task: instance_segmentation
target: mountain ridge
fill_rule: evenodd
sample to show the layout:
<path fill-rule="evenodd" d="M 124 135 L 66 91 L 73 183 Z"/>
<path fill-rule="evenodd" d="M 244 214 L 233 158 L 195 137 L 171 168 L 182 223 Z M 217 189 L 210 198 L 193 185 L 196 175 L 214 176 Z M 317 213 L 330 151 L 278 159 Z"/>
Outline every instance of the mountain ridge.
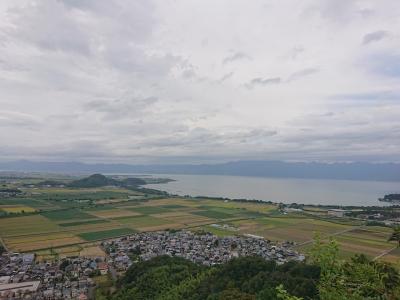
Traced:
<path fill-rule="evenodd" d="M 91 164 L 79 162 L 36 162 L 25 160 L 5 162 L 0 162 L 0 171 L 35 172 L 66 173 L 111 173 L 176 174 L 205 175 L 255 176 L 260 177 L 287 178 L 332 179 L 343 180 L 360 180 L 383 181 L 400 181 L 400 164 L 396 163 L 369 163 L 363 162 L 341 163 L 299 162 L 291 162 L 259 160 L 234 161 L 216 164 L 178 164 L 164 165 L 158 164 L 140 165 L 104 163 Z"/>

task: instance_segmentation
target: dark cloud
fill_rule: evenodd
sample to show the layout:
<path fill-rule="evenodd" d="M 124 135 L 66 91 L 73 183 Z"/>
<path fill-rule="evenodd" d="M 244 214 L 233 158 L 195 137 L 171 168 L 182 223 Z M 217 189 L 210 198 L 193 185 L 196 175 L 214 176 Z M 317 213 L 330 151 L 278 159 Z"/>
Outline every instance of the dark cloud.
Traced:
<path fill-rule="evenodd" d="M 380 30 L 378 31 L 372 32 L 367 34 L 363 37 L 362 44 L 365 45 L 382 40 L 383 39 L 388 36 L 388 33 L 386 31 Z"/>
<path fill-rule="evenodd" d="M 228 56 L 223 59 L 222 63 L 225 64 L 231 63 L 236 61 L 245 60 L 251 60 L 251 57 L 245 53 L 243 52 L 235 52 Z"/>
<path fill-rule="evenodd" d="M 221 83 L 231 78 L 234 74 L 234 72 L 230 72 L 226 74 L 221 77 L 221 78 L 217 81 Z"/>

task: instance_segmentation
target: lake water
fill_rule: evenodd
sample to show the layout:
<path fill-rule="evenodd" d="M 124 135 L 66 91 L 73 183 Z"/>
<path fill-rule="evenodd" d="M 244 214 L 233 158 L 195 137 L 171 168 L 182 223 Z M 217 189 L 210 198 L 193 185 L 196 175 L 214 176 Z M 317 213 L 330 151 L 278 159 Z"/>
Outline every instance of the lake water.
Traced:
<path fill-rule="evenodd" d="M 173 194 L 183 195 L 254 199 L 286 203 L 321 204 L 339 205 L 370 206 L 377 205 L 381 206 L 390 204 L 382 202 L 378 202 L 378 198 L 382 197 L 386 194 L 400 192 L 400 182 L 351 181 L 347 180 L 326 180 L 304 179 L 286 179 L 255 177 L 227 176 L 213 175 L 182 175 L 158 174 L 153 177 L 165 177 L 177 180 L 163 184 L 149 184 L 144 187 L 166 191 Z"/>

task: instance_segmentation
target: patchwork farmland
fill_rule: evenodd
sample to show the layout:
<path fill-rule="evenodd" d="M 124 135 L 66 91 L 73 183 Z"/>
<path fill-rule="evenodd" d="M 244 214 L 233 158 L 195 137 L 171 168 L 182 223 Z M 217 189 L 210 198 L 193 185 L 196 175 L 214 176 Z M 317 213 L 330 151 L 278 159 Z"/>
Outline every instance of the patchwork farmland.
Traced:
<path fill-rule="evenodd" d="M 326 217 L 323 209 L 309 210 L 313 213 L 290 213 L 286 215 L 280 214 L 277 205 L 265 203 L 230 201 L 215 199 L 198 199 L 179 197 L 161 197 L 141 194 L 135 191 L 119 190 L 108 190 L 104 188 L 76 190 L 59 188 L 55 190 L 47 189 L 37 190 L 31 199 L 17 199 L 14 205 L 10 199 L 1 200 L 0 210 L 9 214 L 0 218 L 0 237 L 8 250 L 20 252 L 36 251 L 40 258 L 47 258 L 57 255 L 78 255 L 90 245 L 96 249 L 96 243 L 101 240 L 139 232 L 187 228 L 194 230 L 207 231 L 222 236 L 251 234 L 275 241 L 294 241 L 294 247 L 306 253 L 310 248 L 314 235 L 318 232 L 324 240 L 334 236 L 341 248 L 341 255 L 346 258 L 356 253 L 363 253 L 371 257 L 376 257 L 386 252 L 380 259 L 395 262 L 400 258 L 399 251 L 389 251 L 395 247 L 394 242 L 387 242 L 392 229 L 378 226 L 365 226 L 357 220 L 342 221 Z"/>

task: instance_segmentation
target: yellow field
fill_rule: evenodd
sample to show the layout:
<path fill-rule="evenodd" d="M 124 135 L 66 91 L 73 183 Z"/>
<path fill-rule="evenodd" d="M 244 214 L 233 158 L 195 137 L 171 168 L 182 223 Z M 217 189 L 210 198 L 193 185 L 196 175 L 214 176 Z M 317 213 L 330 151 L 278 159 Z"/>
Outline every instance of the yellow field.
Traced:
<path fill-rule="evenodd" d="M 37 235 L 25 236 L 14 237 L 4 238 L 4 242 L 6 243 L 10 250 L 15 251 L 20 251 L 20 252 L 46 248 L 58 247 L 64 245 L 66 245 L 83 242 L 83 240 L 76 236 L 72 234 L 68 233 L 52 233 L 50 234 L 41 234 Z"/>
<path fill-rule="evenodd" d="M 116 222 L 113 221 L 111 222 L 96 224 L 91 224 L 72 227 L 67 231 L 76 234 L 78 234 L 84 232 L 100 231 L 105 230 L 112 229 L 120 226 L 121 225 Z"/>
<path fill-rule="evenodd" d="M 154 216 L 159 217 L 168 220 L 172 222 L 180 223 L 185 225 L 189 225 L 194 224 L 200 222 L 209 222 L 207 223 L 213 222 L 213 219 L 212 219 L 202 216 L 195 215 L 183 212 L 173 212 L 169 213 L 164 213 L 151 215 Z"/>
<path fill-rule="evenodd" d="M 69 246 L 60 248 L 36 251 L 36 260 L 38 261 L 42 261 L 44 260 L 49 261 L 54 260 L 58 258 L 63 258 L 73 256 L 79 256 L 79 254 L 82 249 L 83 248 L 79 245 L 75 245 L 77 246 Z"/>
<path fill-rule="evenodd" d="M 0 218 L 0 236 L 5 237 L 12 235 L 25 235 L 29 234 L 47 232 L 59 230 L 59 228 L 57 225 L 46 218 L 40 215 L 33 215 L 29 216 L 24 216 L 8 218 Z"/>
<path fill-rule="evenodd" d="M 34 212 L 37 210 L 33 208 L 28 206 L 18 205 L 0 205 L 0 210 L 4 211 L 8 213 L 20 213 L 24 212 L 27 213 Z"/>
<path fill-rule="evenodd" d="M 172 223 L 168 224 L 164 224 L 151 226 L 138 227 L 135 227 L 133 228 L 141 232 L 156 231 L 170 229 L 177 229 L 184 228 L 185 226 L 181 224 L 177 223 Z"/>
<path fill-rule="evenodd" d="M 84 248 L 80 251 L 79 256 L 86 257 L 105 257 L 106 255 L 104 251 L 98 246 L 89 246 L 85 247 L 82 247 Z"/>
<path fill-rule="evenodd" d="M 160 199 L 149 201 L 150 202 L 144 204 L 144 206 L 153 206 L 174 205 L 180 205 L 190 207 L 195 207 L 202 204 L 203 203 L 197 200 L 190 200 L 179 198 L 166 198 L 164 199 Z"/>

